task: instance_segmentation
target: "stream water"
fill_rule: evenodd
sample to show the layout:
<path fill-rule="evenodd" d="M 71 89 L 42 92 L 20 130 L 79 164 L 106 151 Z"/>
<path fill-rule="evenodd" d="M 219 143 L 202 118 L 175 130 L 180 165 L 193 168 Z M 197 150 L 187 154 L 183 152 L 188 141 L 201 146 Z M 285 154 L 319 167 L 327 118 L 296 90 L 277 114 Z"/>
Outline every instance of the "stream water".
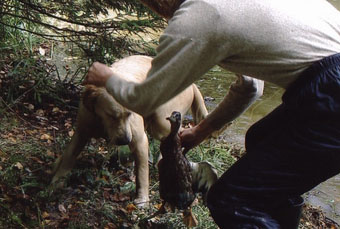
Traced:
<path fill-rule="evenodd" d="M 271 84 L 265 84 L 264 92 L 263 96 L 250 107 L 247 111 L 234 121 L 232 125 L 222 134 L 221 138 L 228 143 L 233 143 L 244 144 L 244 136 L 248 128 L 255 122 L 267 114 L 281 103 L 281 96 L 284 90 Z M 340 224 L 340 175 L 338 175 L 321 184 L 306 194 L 304 197 L 306 201 L 314 206 L 318 206 L 325 212 L 326 216 Z M 208 110 L 210 111 L 222 100 L 230 85 L 235 79 L 234 75 L 217 67 L 215 67 L 199 81 L 197 83 L 202 93 L 205 97 Z"/>

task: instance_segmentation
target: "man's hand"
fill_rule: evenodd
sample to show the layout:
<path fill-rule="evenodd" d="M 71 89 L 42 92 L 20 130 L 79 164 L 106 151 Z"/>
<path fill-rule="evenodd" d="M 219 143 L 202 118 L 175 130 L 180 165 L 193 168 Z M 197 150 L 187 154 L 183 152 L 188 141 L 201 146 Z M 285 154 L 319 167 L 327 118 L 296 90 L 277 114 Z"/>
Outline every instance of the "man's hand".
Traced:
<path fill-rule="evenodd" d="M 90 68 L 85 79 L 82 84 L 84 85 L 91 84 L 101 87 L 103 87 L 105 86 L 108 79 L 113 75 L 113 70 L 112 72 L 111 68 L 104 64 L 98 62 L 94 62 Z"/>
<path fill-rule="evenodd" d="M 191 128 L 185 129 L 181 131 L 180 135 L 182 147 L 184 147 L 184 149 L 183 153 L 187 152 L 191 149 L 198 145 L 206 139 L 214 130 L 203 120 L 197 125 Z"/>
<path fill-rule="evenodd" d="M 184 147 L 184 153 L 185 153 L 199 144 L 200 142 L 197 138 L 196 136 L 195 127 L 193 127 L 191 128 L 185 129 L 180 132 L 180 135 L 182 147 Z"/>

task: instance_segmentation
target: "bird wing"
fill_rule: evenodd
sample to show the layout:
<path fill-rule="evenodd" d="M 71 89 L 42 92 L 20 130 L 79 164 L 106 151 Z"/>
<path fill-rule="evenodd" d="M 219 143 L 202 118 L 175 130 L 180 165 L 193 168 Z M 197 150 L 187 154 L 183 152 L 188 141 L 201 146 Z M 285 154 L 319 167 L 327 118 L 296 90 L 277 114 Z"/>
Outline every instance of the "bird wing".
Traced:
<path fill-rule="evenodd" d="M 217 181 L 218 177 L 217 170 L 208 162 L 202 161 L 204 162 L 197 162 L 199 163 L 194 162 L 190 162 L 190 164 L 192 171 L 192 183 L 193 191 L 196 193 L 201 192 L 203 197 L 204 202 L 206 203 L 206 197 L 209 190 L 212 185 Z"/>

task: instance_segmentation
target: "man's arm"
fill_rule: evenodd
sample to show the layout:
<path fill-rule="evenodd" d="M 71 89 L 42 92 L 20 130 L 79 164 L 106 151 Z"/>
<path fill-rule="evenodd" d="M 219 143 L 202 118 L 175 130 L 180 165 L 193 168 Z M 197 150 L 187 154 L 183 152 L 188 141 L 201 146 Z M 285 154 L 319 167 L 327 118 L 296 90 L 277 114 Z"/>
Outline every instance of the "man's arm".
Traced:
<path fill-rule="evenodd" d="M 198 145 L 207 138 L 214 132 L 220 129 L 243 113 L 254 101 L 260 97 L 263 93 L 264 82 L 247 76 L 237 75 L 238 78 L 231 86 L 228 93 L 220 104 L 203 120 L 197 125 L 192 128 L 183 130 L 181 134 L 181 138 L 182 144 L 186 151 Z"/>
<path fill-rule="evenodd" d="M 175 35 L 165 34 L 160 40 L 160 44 L 157 50 L 158 54 L 152 62 L 152 67 L 146 80 L 141 83 L 128 82 L 124 80 L 123 76 L 114 76 L 109 78 L 106 84 L 106 88 L 111 95 L 121 104 L 129 109 L 142 115 L 146 116 L 153 112 L 156 108 L 169 100 L 181 92 L 220 61 L 217 57 L 211 45 L 205 41 L 184 37 L 179 37 Z"/>
<path fill-rule="evenodd" d="M 264 82 L 260 80 L 246 76 L 238 75 L 236 81 L 231 85 L 228 93 L 220 104 L 206 117 L 205 122 L 210 125 L 213 129 L 218 130 L 226 124 L 232 121 L 240 115 L 257 99 L 262 96 L 263 92 Z"/>

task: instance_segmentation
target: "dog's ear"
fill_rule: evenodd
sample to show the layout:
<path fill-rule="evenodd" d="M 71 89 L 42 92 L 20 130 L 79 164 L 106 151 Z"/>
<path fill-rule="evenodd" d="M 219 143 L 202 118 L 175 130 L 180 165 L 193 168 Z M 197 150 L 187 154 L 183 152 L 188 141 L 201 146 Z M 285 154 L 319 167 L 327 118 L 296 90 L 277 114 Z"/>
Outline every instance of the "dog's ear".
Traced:
<path fill-rule="evenodd" d="M 87 85 L 85 88 L 85 89 L 82 94 L 82 101 L 85 107 L 90 111 L 94 113 L 95 111 L 95 107 L 96 101 L 99 95 L 99 91 L 97 87 L 93 85 Z"/>

